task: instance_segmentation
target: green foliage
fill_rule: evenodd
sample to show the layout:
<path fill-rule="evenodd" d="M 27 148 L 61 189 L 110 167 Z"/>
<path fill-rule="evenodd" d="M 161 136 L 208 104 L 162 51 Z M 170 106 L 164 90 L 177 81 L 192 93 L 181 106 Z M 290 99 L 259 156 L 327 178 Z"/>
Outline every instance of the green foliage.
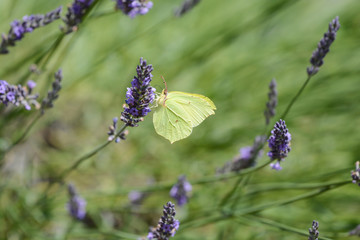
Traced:
<path fill-rule="evenodd" d="M 170 200 L 168 191 L 179 175 L 184 174 L 194 186 L 189 205 L 176 209 L 181 228 L 173 239 L 267 239 L 288 240 L 306 239 L 307 230 L 315 218 L 319 223 L 320 238 L 341 239 L 360 222 L 356 214 L 358 209 L 359 189 L 355 184 L 342 185 L 351 180 L 350 171 L 360 156 L 359 73 L 360 1 L 354 0 L 329 1 L 325 0 L 312 1 L 262 0 L 254 1 L 236 0 L 226 1 L 210 0 L 202 1 L 183 18 L 175 18 L 171 13 L 182 1 L 158 0 L 149 14 L 131 19 L 119 12 L 113 12 L 114 1 L 101 1 L 77 32 L 61 37 L 57 21 L 28 35 L 11 48 L 9 55 L 0 55 L 0 78 L 14 84 L 31 79 L 39 83 L 35 90 L 45 97 L 57 68 L 63 68 L 63 87 L 55 104 L 34 126 L 24 141 L 3 153 L 25 130 L 37 113 L 14 109 L 9 111 L 2 106 L 0 124 L 0 147 L 2 151 L 0 191 L 0 239 L 127 239 L 134 239 L 138 236 L 146 236 L 149 226 L 155 226 L 162 211 L 161 206 Z M 135 67 L 141 56 L 154 66 L 152 86 L 162 89 L 161 76 L 165 76 L 171 88 L 185 92 L 195 92 L 209 97 L 217 107 L 216 115 L 206 120 L 187 138 L 172 145 L 155 133 L 150 114 L 137 128 L 130 128 L 126 141 L 110 145 L 67 175 L 66 182 L 75 183 L 81 196 L 87 200 L 87 208 L 97 229 L 78 223 L 74 224 L 65 209 L 68 198 L 65 185 L 56 184 L 43 196 L 46 186 L 84 154 L 91 151 L 107 139 L 106 131 L 113 117 L 121 114 L 126 88 L 130 86 Z M 292 149 L 280 172 L 271 171 L 268 166 L 243 176 L 248 178 L 239 183 L 236 177 L 220 181 L 199 181 L 205 177 L 213 177 L 217 168 L 236 155 L 240 147 L 251 145 L 255 136 L 263 133 L 265 121 L 263 115 L 270 80 L 275 77 L 277 81 L 279 101 L 275 122 L 306 79 L 306 70 L 312 53 L 330 21 L 336 16 L 340 16 L 341 28 L 335 41 L 318 74 L 314 76 L 287 116 L 286 123 L 292 134 Z M 2 0 L 0 4 L 0 32 L 7 32 L 12 21 L 26 15 L 48 12 L 61 4 L 65 6 L 69 1 L 32 0 L 28 1 Z M 130 208 L 127 194 L 134 189 L 145 190 L 150 193 L 141 208 Z M 225 206 L 219 210 L 219 204 L 232 189 L 235 183 L 239 184 Z M 35 62 L 41 73 L 31 73 L 27 70 Z M 258 166 L 266 165 L 268 159 L 266 153 L 258 162 Z M 48 52 L 56 42 L 56 50 Z"/>

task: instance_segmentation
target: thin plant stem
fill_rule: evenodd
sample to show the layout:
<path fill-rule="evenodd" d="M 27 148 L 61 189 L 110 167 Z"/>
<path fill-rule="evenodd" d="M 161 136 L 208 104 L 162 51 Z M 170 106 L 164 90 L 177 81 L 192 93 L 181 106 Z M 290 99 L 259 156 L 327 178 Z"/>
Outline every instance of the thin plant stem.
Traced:
<path fill-rule="evenodd" d="M 305 88 L 308 84 L 311 78 L 311 76 L 308 76 L 308 77 L 305 82 L 304 82 L 302 86 L 297 93 L 290 102 L 287 107 L 284 111 L 280 118 L 281 119 L 285 119 L 288 113 L 293 105 L 299 97 Z"/>
<path fill-rule="evenodd" d="M 309 236 L 309 234 L 308 232 L 301 229 L 296 228 L 271 220 L 259 217 L 247 215 L 248 216 L 239 217 L 236 219 L 235 220 L 240 222 L 241 223 L 245 222 L 245 223 L 250 221 L 251 222 L 255 222 L 268 225 L 279 229 L 285 231 L 295 233 L 304 236 Z M 319 240 L 332 240 L 332 239 L 327 237 L 319 236 Z M 323 235 L 323 233 L 320 234 Z"/>
<path fill-rule="evenodd" d="M 226 212 L 222 212 L 222 216 L 219 216 L 219 213 L 217 212 L 207 218 L 203 219 L 199 219 L 182 224 L 182 229 L 198 227 L 204 226 L 212 223 L 215 221 L 219 221 L 224 220 L 231 219 L 250 214 L 254 214 L 270 208 L 275 207 L 286 205 L 295 202 L 309 198 L 320 195 L 323 193 L 341 186 L 348 182 L 334 186 L 330 186 L 322 188 L 303 194 L 288 199 L 267 203 L 259 206 L 242 209 L 236 211 Z"/>

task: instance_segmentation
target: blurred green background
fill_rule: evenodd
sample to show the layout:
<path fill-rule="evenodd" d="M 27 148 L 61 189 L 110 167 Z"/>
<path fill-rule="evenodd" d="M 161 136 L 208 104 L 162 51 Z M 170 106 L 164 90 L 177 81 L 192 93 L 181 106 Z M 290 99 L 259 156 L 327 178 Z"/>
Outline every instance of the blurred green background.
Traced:
<path fill-rule="evenodd" d="M 270 124 L 272 126 L 306 79 L 306 70 L 311 56 L 329 23 L 335 16 L 339 16 L 341 27 L 323 66 L 307 87 L 286 118 L 287 125 L 292 135 L 292 150 L 279 173 L 267 167 L 252 175 L 245 191 L 252 190 L 251 185 L 286 182 L 303 183 L 350 179 L 350 171 L 360 156 L 360 87 L 359 80 L 360 50 L 359 46 L 360 28 L 360 2 L 356 0 L 319 0 L 315 1 L 265 0 L 252 1 L 238 0 L 221 1 L 213 0 L 203 1 L 182 18 L 175 18 L 172 14 L 181 1 L 156 1 L 149 14 L 131 19 L 120 12 L 113 12 L 115 2 L 103 0 L 88 19 L 80 26 L 79 31 L 66 36 L 40 75 L 33 74 L 28 77 L 38 83 L 37 91 L 44 97 L 54 72 L 60 67 L 64 70 L 63 88 L 54 108 L 48 111 L 32 130 L 27 140 L 6 154 L 1 173 L 1 237 L 11 239 L 61 239 L 71 221 L 64 207 L 67 200 L 66 188 L 58 187 L 49 194 L 55 197 L 49 203 L 47 210 L 30 208 L 45 186 L 44 180 L 54 177 L 74 162 L 76 158 L 106 141 L 108 128 L 114 116 L 120 116 L 125 98 L 126 89 L 130 84 L 140 57 L 144 57 L 154 68 L 152 84 L 160 93 L 163 87 L 161 76 L 165 76 L 169 90 L 203 94 L 212 99 L 217 107 L 216 113 L 195 129 L 189 138 L 172 144 L 154 132 L 151 113 L 137 128 L 130 128 L 127 140 L 110 146 L 80 166 L 66 181 L 75 184 L 79 192 L 88 202 L 88 210 L 104 230 L 114 229 L 146 236 L 149 225 L 155 225 L 161 213 L 161 206 L 170 200 L 167 190 L 150 194 L 136 214 L 129 213 L 129 204 L 125 190 L 147 186 L 150 182 L 176 182 L 178 176 L 184 174 L 191 180 L 214 175 L 216 169 L 238 154 L 239 148 L 252 144 L 255 136 L 263 133 L 265 127 L 264 112 L 270 80 L 276 78 L 279 96 L 278 113 Z M 320 233 L 347 232 L 359 224 L 358 211 L 359 188 L 355 185 L 348 185 L 317 197 L 261 212 L 260 216 L 307 231 L 314 219 L 320 221 Z M 10 54 L 0 56 L 0 78 L 14 84 L 24 76 L 38 55 L 47 50 L 56 39 L 61 21 L 57 21 L 48 26 L 34 31 L 10 49 Z M 184 231 L 179 231 L 174 239 L 307 239 L 301 236 L 257 223 L 232 219 L 226 221 Z M 0 0 L 0 31 L 6 33 L 12 21 L 26 15 L 49 12 L 61 4 L 65 7 L 70 1 L 20 0 Z M 215 206 L 232 186 L 235 179 L 216 183 L 194 186 L 190 204 L 182 208 L 177 208 L 180 221 L 194 217 L 196 211 Z M 1 144 L 5 145 L 13 135 L 19 134 L 30 121 L 34 113 L 20 111 L 16 118 L 3 119 L 1 126 Z M 263 193 L 240 200 L 239 208 L 257 205 L 278 199 L 285 199 L 304 192 L 294 190 Z M 111 239 L 106 236 L 76 224 L 68 239 Z M 258 163 L 268 161 L 265 153 Z"/>

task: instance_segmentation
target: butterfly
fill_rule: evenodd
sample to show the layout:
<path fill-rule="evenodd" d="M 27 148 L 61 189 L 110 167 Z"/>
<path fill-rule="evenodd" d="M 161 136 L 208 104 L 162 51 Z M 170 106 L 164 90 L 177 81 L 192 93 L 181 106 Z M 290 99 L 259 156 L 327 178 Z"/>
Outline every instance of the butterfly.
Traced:
<path fill-rule="evenodd" d="M 172 143 L 188 137 L 192 133 L 192 129 L 197 126 L 209 116 L 215 114 L 216 107 L 212 101 L 205 96 L 198 94 L 188 93 L 177 91 L 172 91 L 168 92 L 166 87 L 157 97 L 156 100 L 157 107 L 154 112 L 153 117 L 153 122 L 155 130 L 158 134 L 169 140 Z"/>

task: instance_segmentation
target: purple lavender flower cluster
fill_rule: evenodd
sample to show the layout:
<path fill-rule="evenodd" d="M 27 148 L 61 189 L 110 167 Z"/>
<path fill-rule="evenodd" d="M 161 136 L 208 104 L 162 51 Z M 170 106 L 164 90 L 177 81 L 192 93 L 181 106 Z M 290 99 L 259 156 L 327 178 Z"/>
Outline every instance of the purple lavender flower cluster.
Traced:
<path fill-rule="evenodd" d="M 63 19 L 66 25 L 66 27 L 62 27 L 62 30 L 66 33 L 70 33 L 77 30 L 78 25 L 82 22 L 84 16 L 85 16 L 94 0 L 75 0 L 72 4 L 72 5 L 68 7 L 68 11 L 66 15 Z"/>
<path fill-rule="evenodd" d="M 14 105 L 15 106 L 23 105 L 24 106 L 26 110 L 31 110 L 31 105 L 33 105 L 37 108 L 39 108 L 39 103 L 35 100 L 38 98 L 38 94 L 32 95 L 32 91 L 33 89 L 36 85 L 36 83 L 32 81 L 28 81 L 27 87 L 24 87 L 20 85 L 16 85 L 18 86 L 8 84 L 5 80 L 0 80 L 0 102 L 7 106 L 10 103 Z"/>
<path fill-rule="evenodd" d="M 175 11 L 175 15 L 176 17 L 180 17 L 187 13 L 188 12 L 196 6 L 200 1 L 201 0 L 185 0 L 181 6 Z"/>
<path fill-rule="evenodd" d="M 144 15 L 152 8 L 153 4 L 153 2 L 146 0 L 116 0 L 116 8 L 119 9 L 125 14 L 132 18 L 136 17 L 138 15 Z"/>
<path fill-rule="evenodd" d="M 148 106 L 155 100 L 155 88 L 151 87 L 150 83 L 152 79 L 152 73 L 153 69 L 152 65 L 147 65 L 147 61 L 140 57 L 140 65 L 137 66 L 137 77 L 136 75 L 131 83 L 132 87 L 127 89 L 126 98 L 126 102 L 127 106 L 124 106 L 124 110 L 121 114 L 121 120 L 129 126 L 133 127 L 138 126 L 137 123 L 143 120 L 142 117 L 146 116 L 151 110 Z"/>
<path fill-rule="evenodd" d="M 360 187 L 360 162 L 358 161 L 357 160 L 355 170 L 353 170 L 351 171 L 351 175 L 353 180 L 351 181 L 355 184 L 358 184 Z"/>
<path fill-rule="evenodd" d="M 268 138 L 268 143 L 270 150 L 267 155 L 272 159 L 270 160 L 277 160 L 277 162 L 273 164 L 269 165 L 274 169 L 277 170 L 281 170 L 280 162 L 287 157 L 287 155 L 290 151 L 291 150 L 290 146 L 291 136 L 285 123 L 285 121 L 280 119 L 274 126 L 274 128 L 271 132 L 271 135 L 269 139 Z"/>
<path fill-rule="evenodd" d="M 74 218 L 78 220 L 82 220 L 85 218 L 86 214 L 86 202 L 81 196 L 80 197 L 76 191 L 75 187 L 71 184 L 69 184 L 68 187 L 68 192 L 70 197 L 69 201 L 66 205 L 66 207 L 70 215 Z"/>
<path fill-rule="evenodd" d="M 170 202 L 167 203 L 167 204 L 162 207 L 164 207 L 163 212 L 163 216 L 161 216 L 160 220 L 159 220 L 157 228 L 154 228 L 149 231 L 147 238 L 149 240 L 155 239 L 160 240 L 168 240 L 169 238 L 174 236 L 179 227 L 180 222 L 175 219 L 176 210 L 175 212 L 175 205 Z"/>
<path fill-rule="evenodd" d="M 178 205 L 181 206 L 182 206 L 187 203 L 189 198 L 188 193 L 191 192 L 192 188 L 192 185 L 186 180 L 186 176 L 185 175 L 178 177 L 178 182 L 171 188 L 170 192 L 170 196 L 176 200 Z"/>
<path fill-rule="evenodd" d="M 239 154 L 231 161 L 226 162 L 224 166 L 221 168 L 217 169 L 217 173 L 222 174 L 232 171 L 234 172 L 238 172 L 243 169 L 249 168 L 255 166 L 256 162 L 256 159 L 262 155 L 262 150 L 260 149 L 266 141 L 266 137 L 261 135 L 256 137 L 252 146 L 248 146 L 241 148 L 240 147 Z"/>
<path fill-rule="evenodd" d="M 109 135 L 108 140 L 109 141 L 113 141 L 115 138 L 115 142 L 118 143 L 122 140 L 125 140 L 128 133 L 128 131 L 124 131 L 118 135 L 117 135 L 118 133 L 116 132 L 118 124 L 118 117 L 114 117 L 113 120 L 113 124 L 109 126 L 109 130 L 107 134 Z"/>
<path fill-rule="evenodd" d="M 61 82 L 63 77 L 62 75 L 62 71 L 60 68 L 54 75 L 55 80 L 54 81 L 52 84 L 52 91 L 49 91 L 47 97 L 48 98 L 43 99 L 41 106 L 41 110 L 42 114 L 44 113 L 45 109 L 51 108 L 53 107 L 53 103 L 59 96 L 58 94 L 62 87 L 61 86 Z"/>
<path fill-rule="evenodd" d="M 310 60 L 310 62 L 312 66 L 308 67 L 307 70 L 308 76 L 310 76 L 314 75 L 318 72 L 319 68 L 319 67 L 323 65 L 323 60 L 327 53 L 329 52 L 331 44 L 333 43 L 336 37 L 336 34 L 340 27 L 339 19 L 338 15 L 336 18 L 332 20 L 329 24 L 328 30 L 324 35 L 324 36 L 320 41 L 316 50 L 314 51 Z"/>
<path fill-rule="evenodd" d="M 25 33 L 28 33 L 33 31 L 37 28 L 44 26 L 60 18 L 61 11 L 63 10 L 61 6 L 54 10 L 44 15 L 32 15 L 23 17 L 22 21 L 15 20 L 11 23 L 11 27 L 9 31 L 8 35 L 2 34 L 2 41 L 0 47 L 0 53 L 5 54 L 9 52 L 7 48 L 9 46 L 15 46 L 15 42 L 20 40 L 24 37 Z"/>
<path fill-rule="evenodd" d="M 313 227 L 309 228 L 309 235 L 308 240 L 318 240 L 319 233 L 318 228 L 319 228 L 319 224 L 318 222 L 314 220 L 312 224 L 312 226 Z"/>

